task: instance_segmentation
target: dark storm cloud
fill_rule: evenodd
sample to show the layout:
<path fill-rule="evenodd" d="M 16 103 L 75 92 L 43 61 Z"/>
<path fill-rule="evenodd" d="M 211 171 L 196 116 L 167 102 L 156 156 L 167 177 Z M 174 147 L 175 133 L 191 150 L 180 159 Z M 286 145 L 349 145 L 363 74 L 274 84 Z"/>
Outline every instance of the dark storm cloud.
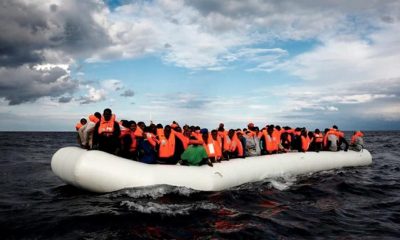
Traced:
<path fill-rule="evenodd" d="M 6 98 L 11 105 L 32 101 L 45 96 L 57 97 L 67 93 L 71 93 L 77 89 L 77 82 L 71 80 L 66 71 L 60 68 L 55 68 L 45 71 L 40 71 L 32 67 L 37 64 L 46 63 L 56 64 L 65 63 L 73 59 L 89 57 L 95 52 L 109 45 L 110 41 L 105 27 L 95 21 L 94 14 L 100 12 L 105 7 L 101 2 L 91 1 L 62 1 L 62 5 L 47 5 L 46 0 L 42 3 L 14 0 L 2 0 L 0 5 L 0 97 Z M 66 98 L 60 98 L 58 102 L 68 102 Z"/>
<path fill-rule="evenodd" d="M 125 97 L 130 97 L 134 96 L 134 91 L 132 90 L 126 90 L 121 94 L 119 95 Z"/>
<path fill-rule="evenodd" d="M 32 102 L 44 96 L 58 97 L 66 93 L 73 93 L 78 87 L 78 83 L 70 78 L 67 71 L 58 67 L 46 70 L 38 70 L 25 65 L 17 68 L 6 68 L 4 67 L 0 68 L 0 97 L 2 97 L 9 101 L 9 105 L 15 105 L 27 102 Z"/>
<path fill-rule="evenodd" d="M 60 97 L 58 100 L 59 103 L 67 103 L 71 101 L 72 99 L 72 97 L 68 96 L 70 97 Z"/>
<path fill-rule="evenodd" d="M 97 49 L 107 46 L 110 42 L 106 29 L 95 21 L 92 15 L 96 11 L 100 11 L 102 6 L 90 1 L 64 1 L 62 5 L 58 6 L 54 4 L 47 7 L 30 3 L 11 0 L 3 0 L 0 4 L 0 33 L 0 66 L 13 67 L 22 65 L 28 63 L 39 63 L 46 60 L 42 51 L 48 50 L 61 51 L 67 55 L 73 57 L 83 57 L 88 56 Z"/>

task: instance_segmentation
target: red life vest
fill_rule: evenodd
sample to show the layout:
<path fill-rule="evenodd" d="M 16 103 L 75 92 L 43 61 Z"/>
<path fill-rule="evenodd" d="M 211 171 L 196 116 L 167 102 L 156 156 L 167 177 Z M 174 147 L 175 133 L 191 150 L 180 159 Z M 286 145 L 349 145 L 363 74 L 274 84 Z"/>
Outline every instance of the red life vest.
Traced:
<path fill-rule="evenodd" d="M 98 134 L 101 135 L 105 135 L 110 136 L 112 135 L 114 131 L 115 115 L 113 114 L 110 119 L 109 121 L 106 121 L 102 115 L 102 117 L 100 121 L 100 124 L 98 130 Z"/>
<path fill-rule="evenodd" d="M 243 146 L 240 140 L 237 136 L 236 133 L 235 134 L 232 139 L 230 147 L 230 151 L 233 152 L 237 150 L 238 152 L 238 156 L 241 157 L 242 157 L 244 153 L 243 148 Z"/>
<path fill-rule="evenodd" d="M 183 144 L 184 149 L 187 149 L 189 142 L 189 138 L 185 137 L 183 134 L 183 133 L 175 131 L 176 130 L 172 129 L 171 130 L 175 135 L 175 136 L 179 138 Z"/>
<path fill-rule="evenodd" d="M 100 120 L 94 115 L 89 115 L 89 117 L 88 117 L 91 122 L 96 123 Z"/>
<path fill-rule="evenodd" d="M 173 156 L 175 151 L 175 134 L 172 132 L 171 131 L 169 138 L 167 139 L 164 135 L 159 138 L 160 140 L 159 157 L 162 158 L 168 158 Z"/>
<path fill-rule="evenodd" d="M 307 136 L 308 137 L 301 136 L 301 140 L 302 148 L 303 151 L 307 151 L 309 149 L 310 141 L 309 137 Z"/>
<path fill-rule="evenodd" d="M 203 146 L 206 150 L 208 157 L 216 157 L 214 158 L 219 159 L 222 157 L 221 144 L 220 140 L 214 140 L 210 134 L 207 143 L 203 143 Z"/>
<path fill-rule="evenodd" d="M 315 143 L 322 143 L 324 139 L 323 134 L 321 133 L 318 134 L 314 133 Z"/>
<path fill-rule="evenodd" d="M 325 135 L 323 139 L 324 145 L 325 146 L 327 146 L 328 136 L 332 134 L 338 137 L 339 139 L 339 135 L 336 130 L 337 129 L 331 128 Z"/>
<path fill-rule="evenodd" d="M 79 122 L 78 122 L 75 127 L 76 129 L 77 132 L 83 125 Z"/>
<path fill-rule="evenodd" d="M 153 148 L 156 147 L 157 143 L 159 143 L 159 142 L 156 137 L 153 133 L 146 133 L 146 138 L 150 144 Z"/>
<path fill-rule="evenodd" d="M 137 147 L 137 141 L 136 137 L 135 132 L 133 132 L 131 131 L 130 133 L 132 141 L 130 148 L 130 152 L 132 152 L 136 151 Z"/>
<path fill-rule="evenodd" d="M 265 149 L 266 149 L 268 153 L 273 153 L 271 152 L 276 151 L 280 148 L 278 148 L 278 144 L 279 144 L 275 138 L 276 137 L 271 136 L 267 134 L 263 135 L 265 136 Z"/>
<path fill-rule="evenodd" d="M 360 131 L 356 131 L 354 135 L 352 136 L 351 140 L 351 144 L 355 144 L 355 143 L 357 139 L 357 138 L 362 137 L 365 135 Z"/>

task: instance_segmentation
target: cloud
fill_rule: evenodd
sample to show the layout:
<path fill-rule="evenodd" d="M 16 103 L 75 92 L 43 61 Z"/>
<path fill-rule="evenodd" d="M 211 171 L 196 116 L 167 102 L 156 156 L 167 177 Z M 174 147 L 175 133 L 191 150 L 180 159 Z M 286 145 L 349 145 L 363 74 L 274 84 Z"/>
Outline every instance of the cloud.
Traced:
<path fill-rule="evenodd" d="M 106 91 L 103 89 L 97 89 L 93 87 L 88 87 L 88 93 L 84 96 L 82 96 L 79 100 L 81 104 L 87 104 L 94 103 L 102 101 L 106 99 Z"/>
<path fill-rule="evenodd" d="M 134 95 L 134 91 L 129 89 L 127 90 L 125 90 L 122 94 L 121 92 L 120 96 L 125 97 L 133 97 Z"/>
<path fill-rule="evenodd" d="M 60 97 L 58 100 L 59 103 L 69 103 L 72 99 L 72 97 L 70 96 L 67 97 L 63 96 L 65 97 Z"/>
<path fill-rule="evenodd" d="M 0 67 L 0 96 L 6 99 L 10 105 L 15 105 L 28 102 L 31 102 L 45 96 L 58 97 L 67 94 L 71 94 L 78 89 L 78 82 L 72 79 L 67 71 L 59 67 L 56 67 L 40 70 L 24 65 L 17 68 L 10 68 Z"/>
<path fill-rule="evenodd" d="M 107 79 L 109 80 L 104 80 L 100 82 L 101 87 L 107 91 L 118 91 L 122 89 L 123 88 L 123 84 L 120 80 L 112 79 Z"/>

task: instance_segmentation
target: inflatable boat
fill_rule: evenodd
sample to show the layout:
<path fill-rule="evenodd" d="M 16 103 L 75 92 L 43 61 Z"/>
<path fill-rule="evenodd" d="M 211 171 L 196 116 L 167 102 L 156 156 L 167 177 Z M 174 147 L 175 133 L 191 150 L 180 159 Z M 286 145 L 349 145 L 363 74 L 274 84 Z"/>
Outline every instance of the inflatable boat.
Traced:
<path fill-rule="evenodd" d="M 51 163 L 52 171 L 65 182 L 80 188 L 95 192 L 102 193 L 120 190 L 125 188 L 142 187 L 164 184 L 174 186 L 185 187 L 202 191 L 218 191 L 227 189 L 247 183 L 260 181 L 267 178 L 274 178 L 282 176 L 306 174 L 326 170 L 336 169 L 346 167 L 364 166 L 372 163 L 372 156 L 366 149 L 359 152 L 352 151 L 328 152 L 294 152 L 282 154 L 268 155 L 235 159 L 216 164 L 212 167 L 207 165 L 199 166 L 162 165 L 158 164 L 146 164 L 123 158 L 103 152 L 94 150 L 89 151 L 76 147 L 66 147 L 59 150 L 53 155 Z"/>

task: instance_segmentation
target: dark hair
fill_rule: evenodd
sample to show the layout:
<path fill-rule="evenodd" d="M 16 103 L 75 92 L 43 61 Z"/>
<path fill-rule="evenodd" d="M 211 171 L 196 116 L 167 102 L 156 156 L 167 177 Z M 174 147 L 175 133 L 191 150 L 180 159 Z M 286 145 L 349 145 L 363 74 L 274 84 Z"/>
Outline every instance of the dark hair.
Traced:
<path fill-rule="evenodd" d="M 99 112 L 95 112 L 94 115 L 96 117 L 99 119 L 101 119 L 101 114 Z"/>
<path fill-rule="evenodd" d="M 104 108 L 103 114 L 107 113 L 112 114 L 112 110 L 108 108 L 106 108 L 105 110 Z"/>

